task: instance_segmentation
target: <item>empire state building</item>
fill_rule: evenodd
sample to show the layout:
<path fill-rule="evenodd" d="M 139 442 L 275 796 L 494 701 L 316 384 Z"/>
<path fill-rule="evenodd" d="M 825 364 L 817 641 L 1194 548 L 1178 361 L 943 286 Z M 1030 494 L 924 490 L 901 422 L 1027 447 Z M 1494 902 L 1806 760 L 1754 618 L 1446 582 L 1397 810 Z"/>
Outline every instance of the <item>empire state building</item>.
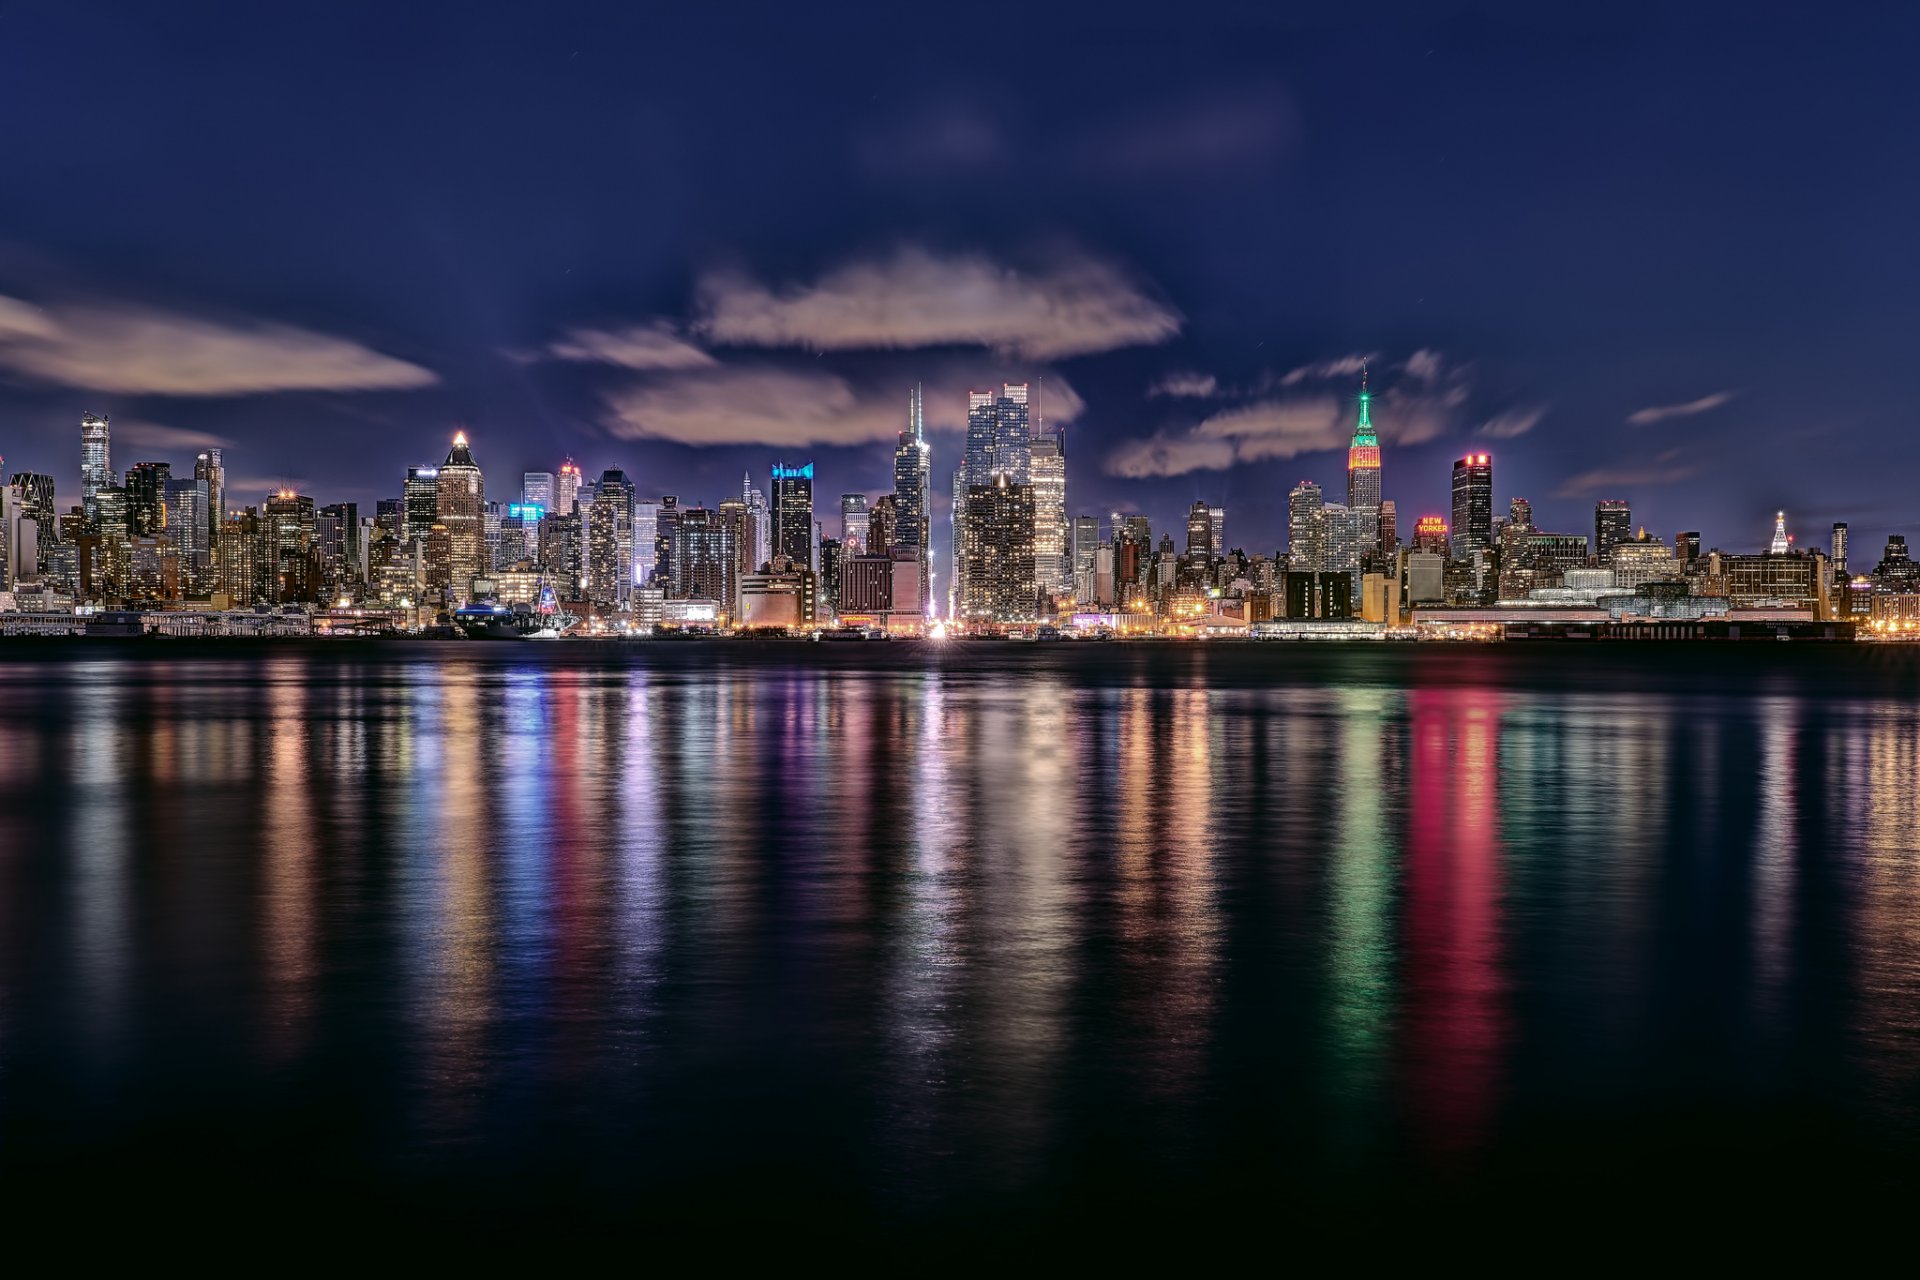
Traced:
<path fill-rule="evenodd" d="M 1371 394 L 1368 385 L 1366 368 L 1363 361 L 1361 390 L 1358 399 L 1358 416 L 1349 448 L 1347 483 L 1347 505 L 1357 525 L 1365 534 L 1364 550 L 1378 549 L 1379 514 L 1382 500 L 1379 442 L 1370 415 Z"/>

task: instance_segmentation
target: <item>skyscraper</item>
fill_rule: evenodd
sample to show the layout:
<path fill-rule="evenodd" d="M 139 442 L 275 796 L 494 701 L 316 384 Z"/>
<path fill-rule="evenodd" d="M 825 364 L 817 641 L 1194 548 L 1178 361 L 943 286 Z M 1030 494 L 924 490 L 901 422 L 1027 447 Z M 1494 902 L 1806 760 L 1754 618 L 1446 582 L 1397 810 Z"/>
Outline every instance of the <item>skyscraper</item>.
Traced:
<path fill-rule="evenodd" d="M 918 383 L 910 392 L 907 427 L 898 435 L 894 460 L 894 528 L 890 542 L 880 543 L 870 537 L 868 546 L 875 553 L 886 553 L 896 544 L 912 550 L 920 568 L 920 612 L 925 615 L 930 599 L 930 491 L 931 453 L 924 434 L 923 393 Z M 895 602 L 895 609 L 906 612 L 906 602 Z"/>
<path fill-rule="evenodd" d="M 1357 418 L 1349 447 L 1347 483 L 1347 507 L 1351 510 L 1362 537 L 1360 551 L 1363 556 L 1379 550 L 1378 529 L 1382 496 L 1380 447 L 1370 414 L 1371 397 L 1365 364 L 1363 360 L 1361 388 L 1359 392 Z"/>
<path fill-rule="evenodd" d="M 1778 511 L 1776 515 L 1776 519 L 1772 537 L 1770 543 L 1768 553 L 1774 555 L 1784 555 L 1789 553 L 1791 549 L 1791 539 L 1786 530 L 1783 511 Z"/>
<path fill-rule="evenodd" d="M 1098 599 L 1095 580 L 1098 553 L 1101 548 L 1097 516 L 1083 515 L 1074 518 L 1072 525 L 1072 562 L 1075 598 L 1083 607 L 1092 604 Z"/>
<path fill-rule="evenodd" d="M 626 489 L 624 473 L 612 468 L 602 475 L 592 502 L 587 508 L 585 524 L 585 570 L 587 598 L 596 604 L 612 607 L 626 602 L 631 595 L 633 577 L 632 558 L 633 537 L 631 500 Z"/>
<path fill-rule="evenodd" d="M 1303 480 L 1290 491 L 1288 499 L 1288 563 L 1290 568 L 1297 571 L 1317 572 L 1324 567 L 1326 549 L 1322 514 L 1323 500 L 1321 488 L 1313 481 Z"/>
<path fill-rule="evenodd" d="M 968 394 L 967 425 L 959 488 L 959 501 L 965 504 L 965 489 L 989 483 L 993 475 L 997 419 L 993 393 L 989 391 L 970 390 Z"/>
<path fill-rule="evenodd" d="M 1610 563 L 1612 551 L 1615 547 L 1632 539 L 1632 516 L 1630 503 L 1625 500 L 1614 499 L 1597 502 L 1595 510 L 1595 555 L 1599 564 L 1603 567 Z"/>
<path fill-rule="evenodd" d="M 1470 559 L 1474 551 L 1490 548 L 1492 540 L 1492 467 L 1490 454 L 1469 454 L 1454 463 L 1452 474 L 1452 509 L 1451 554 L 1456 560 Z"/>
<path fill-rule="evenodd" d="M 1383 499 L 1380 507 L 1378 545 L 1382 555 L 1392 556 L 1398 549 L 1399 541 L 1397 526 L 1397 509 L 1394 499 Z"/>
<path fill-rule="evenodd" d="M 130 537 L 156 537 L 166 526 L 166 490 L 171 478 L 171 464 L 164 462 L 141 462 L 128 468 L 125 484 Z"/>
<path fill-rule="evenodd" d="M 746 504 L 753 528 L 754 541 L 750 556 L 753 572 L 770 561 L 772 553 L 772 519 L 765 492 L 752 486 L 750 471 L 743 474 L 742 497 Z"/>
<path fill-rule="evenodd" d="M 1041 595 L 1065 600 L 1071 595 L 1072 587 L 1068 549 L 1069 533 L 1066 509 L 1066 461 L 1058 437 L 1044 434 L 1030 442 L 1030 481 L 1033 491 L 1034 514 L 1035 578 Z"/>
<path fill-rule="evenodd" d="M 1203 564 L 1210 560 L 1213 553 L 1212 510 L 1209 504 L 1203 501 L 1197 501 L 1192 504 L 1187 517 L 1185 554 L 1189 559 Z"/>
<path fill-rule="evenodd" d="M 208 501 L 207 525 L 210 531 L 217 531 L 225 515 L 225 474 L 222 449 L 214 447 L 197 454 L 194 472 L 195 480 L 205 480 L 207 485 Z"/>
<path fill-rule="evenodd" d="M 898 506 L 895 493 L 882 494 L 874 502 L 868 514 L 868 540 L 869 554 L 888 554 L 897 546 L 911 545 L 899 537 Z M 903 601 L 902 608 L 907 607 Z"/>
<path fill-rule="evenodd" d="M 1675 535 L 1675 556 L 1684 565 L 1691 563 L 1699 558 L 1701 551 L 1701 537 L 1699 531 L 1683 531 Z"/>
<path fill-rule="evenodd" d="M 993 469 L 996 473 L 1008 475 L 1016 485 L 1030 483 L 1032 437 L 1029 415 L 1029 385 L 1025 383 L 1009 383 L 1004 385 L 995 403 L 995 427 Z"/>
<path fill-rule="evenodd" d="M 1837 522 L 1832 525 L 1831 536 L 1831 564 L 1836 581 L 1844 578 L 1848 572 L 1848 555 L 1849 527 L 1846 522 Z"/>
<path fill-rule="evenodd" d="M 1227 550 L 1225 535 L 1226 507 L 1214 504 L 1210 509 L 1210 524 L 1212 544 L 1211 550 L 1213 559 L 1218 560 L 1224 558 Z"/>
<path fill-rule="evenodd" d="M 553 505 L 549 509 L 563 515 L 575 514 L 582 480 L 582 471 L 570 456 L 563 461 L 555 477 L 553 495 Z"/>
<path fill-rule="evenodd" d="M 840 541 L 843 548 L 851 555 L 865 554 L 867 550 L 870 516 L 867 496 L 862 493 L 842 494 Z"/>
<path fill-rule="evenodd" d="M 554 511 L 555 483 L 555 473 L 544 471 L 530 471 L 523 473 L 521 504 L 539 506 L 543 513 Z"/>
<path fill-rule="evenodd" d="M 1014 483 L 1009 475 L 999 474 L 989 484 L 969 487 L 967 497 L 963 612 L 967 618 L 1005 623 L 1031 621 L 1036 616 L 1037 586 L 1034 576 L 1034 509 L 1032 485 Z"/>
<path fill-rule="evenodd" d="M 425 536 L 437 520 L 438 498 L 438 467 L 409 467 L 403 491 L 405 514 L 404 538 L 409 540 Z"/>
<path fill-rule="evenodd" d="M 111 463 L 110 420 L 104 415 L 84 414 L 81 421 L 81 486 L 83 507 L 90 520 L 97 517 L 97 491 L 113 484 L 114 478 Z"/>
<path fill-rule="evenodd" d="M 773 556 L 788 556 L 796 566 L 811 569 L 813 565 L 813 494 L 814 464 L 810 462 L 797 466 L 775 463 L 771 473 L 773 492 Z"/>
<path fill-rule="evenodd" d="M 475 462 L 464 432 L 456 432 L 451 448 L 436 477 L 436 522 L 447 529 L 450 603 L 457 606 L 467 603 L 472 594 L 472 579 L 486 572 L 484 516 L 485 497 L 483 475 Z"/>

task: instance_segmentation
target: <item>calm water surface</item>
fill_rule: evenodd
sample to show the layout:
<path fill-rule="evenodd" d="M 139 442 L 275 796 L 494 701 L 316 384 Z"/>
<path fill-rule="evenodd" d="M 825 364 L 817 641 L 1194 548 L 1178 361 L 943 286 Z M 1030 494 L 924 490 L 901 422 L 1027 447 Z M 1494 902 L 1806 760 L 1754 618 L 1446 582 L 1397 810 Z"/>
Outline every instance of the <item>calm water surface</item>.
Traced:
<path fill-rule="evenodd" d="M 1370 1213 L 1374 1208 L 1665 1195 L 1908 1194 L 1920 1177 L 1920 654 L 1861 647 L 1404 648 L 1045 646 L 656 647 L 637 657 L 555 647 L 443 646 L 0 650 L 0 1177 L 19 1205 L 88 1192 L 146 1203 L 241 1197 L 295 1218 L 349 1209 L 458 1218 L 483 1231 L 562 1214 L 584 1221 L 855 1223 L 904 1232 L 1037 1233 L 1138 1212 Z"/>

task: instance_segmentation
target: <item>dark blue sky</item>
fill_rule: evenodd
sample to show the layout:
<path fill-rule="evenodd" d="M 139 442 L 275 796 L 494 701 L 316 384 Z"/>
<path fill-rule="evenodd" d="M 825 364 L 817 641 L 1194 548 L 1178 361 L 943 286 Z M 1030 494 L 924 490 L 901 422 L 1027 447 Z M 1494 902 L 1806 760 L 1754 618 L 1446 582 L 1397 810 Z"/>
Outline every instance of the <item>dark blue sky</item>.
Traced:
<path fill-rule="evenodd" d="M 395 495 L 408 463 L 437 461 L 455 424 L 467 427 L 495 497 L 569 452 L 590 470 L 621 464 L 645 491 L 715 502 L 778 457 L 817 459 L 822 496 L 885 487 L 908 384 L 925 381 L 940 490 L 953 469 L 965 386 L 1046 376 L 1051 417 L 1068 418 L 1072 510 L 1144 510 L 1166 528 L 1196 496 L 1227 504 L 1232 544 L 1269 551 L 1281 541 L 1285 490 L 1302 477 L 1340 488 L 1354 355 L 1374 355 L 1386 481 L 1403 519 L 1444 508 L 1449 459 L 1468 449 L 1495 453 L 1497 498 L 1529 496 L 1543 525 L 1586 531 L 1595 498 L 1623 496 L 1658 535 L 1693 527 L 1727 549 L 1760 546 L 1780 505 L 1803 539 L 1850 518 L 1863 552 L 1907 522 L 1920 437 L 1907 426 L 1908 354 L 1916 329 L 1915 15 L 1890 6 L 1755 16 L 1755 6 L 1096 5 L 119 5 L 0 3 L 0 447 L 11 470 L 50 470 L 75 498 L 80 412 L 114 415 L 116 467 L 224 440 L 235 501 L 289 482 L 325 501 Z"/>

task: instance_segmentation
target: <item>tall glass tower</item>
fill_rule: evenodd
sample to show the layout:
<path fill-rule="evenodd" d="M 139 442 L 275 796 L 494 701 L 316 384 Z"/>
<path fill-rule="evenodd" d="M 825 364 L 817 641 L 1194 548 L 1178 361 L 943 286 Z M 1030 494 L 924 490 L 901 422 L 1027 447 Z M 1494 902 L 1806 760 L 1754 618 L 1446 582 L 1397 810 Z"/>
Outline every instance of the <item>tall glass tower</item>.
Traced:
<path fill-rule="evenodd" d="M 1490 454 L 1469 454 L 1453 464 L 1451 498 L 1452 516 L 1451 553 L 1454 559 L 1469 559 L 1475 550 L 1488 548 L 1492 541 L 1492 466 Z"/>
<path fill-rule="evenodd" d="M 923 389 L 917 383 L 910 393 L 907 426 L 898 436 L 894 461 L 895 545 L 914 550 L 919 567 L 920 587 L 919 608 L 924 617 L 930 598 L 930 448 L 924 437 Z M 869 549 L 875 553 L 889 552 L 889 547 L 875 546 Z M 972 439 L 970 414 L 969 444 Z"/>
<path fill-rule="evenodd" d="M 81 485 L 84 510 L 89 519 L 97 518 L 97 495 L 99 490 L 111 486 L 114 481 L 111 465 L 110 438 L 110 419 L 104 415 L 84 414 L 81 421 Z"/>
<path fill-rule="evenodd" d="M 814 464 L 809 462 L 798 466 L 775 463 L 771 473 L 773 496 L 773 537 L 772 556 L 788 556 L 797 567 L 813 568 L 813 494 Z"/>

